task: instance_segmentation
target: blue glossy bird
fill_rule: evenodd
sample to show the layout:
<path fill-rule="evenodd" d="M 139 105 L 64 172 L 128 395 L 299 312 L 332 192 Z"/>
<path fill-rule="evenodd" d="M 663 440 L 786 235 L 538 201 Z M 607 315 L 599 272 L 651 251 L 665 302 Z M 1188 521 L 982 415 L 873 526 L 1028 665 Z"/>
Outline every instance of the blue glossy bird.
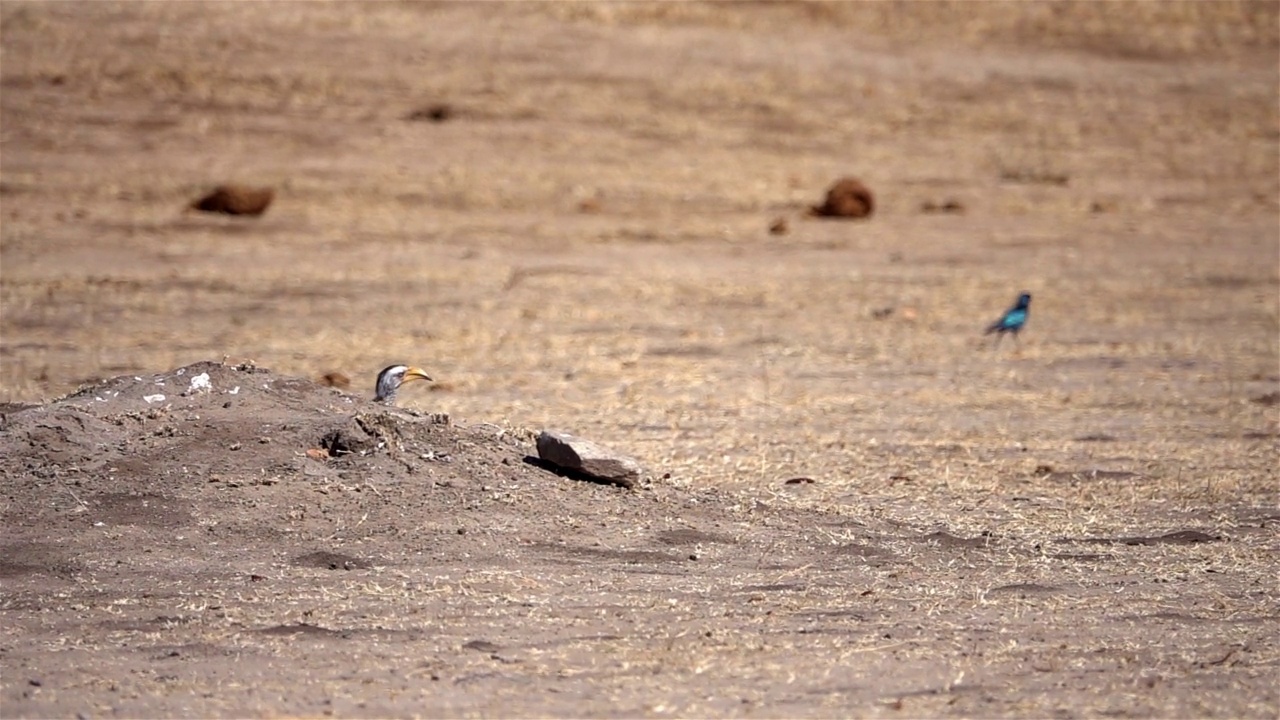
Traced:
<path fill-rule="evenodd" d="M 985 334 L 998 333 L 997 346 L 1005 333 L 1012 333 L 1016 342 L 1019 331 L 1023 328 L 1028 318 L 1031 296 L 1028 292 L 1020 294 L 1015 305 L 1009 309 L 996 321 L 986 328 Z"/>

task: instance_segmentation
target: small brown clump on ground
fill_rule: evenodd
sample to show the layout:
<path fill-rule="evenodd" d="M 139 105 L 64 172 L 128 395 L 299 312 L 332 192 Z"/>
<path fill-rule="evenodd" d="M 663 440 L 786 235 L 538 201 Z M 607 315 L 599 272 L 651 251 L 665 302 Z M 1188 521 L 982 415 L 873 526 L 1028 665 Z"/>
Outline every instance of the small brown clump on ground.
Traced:
<path fill-rule="evenodd" d="M 848 218 L 868 218 L 874 211 L 874 195 L 864 183 L 852 177 L 838 179 L 829 189 L 823 204 L 811 207 L 812 214 L 823 217 Z"/>
<path fill-rule="evenodd" d="M 190 209 L 206 212 L 232 215 L 261 216 L 274 200 L 274 188 L 255 188 L 237 185 L 222 185 L 217 187 L 210 193 L 191 203 Z"/>
<path fill-rule="evenodd" d="M 348 388 L 351 383 L 350 379 L 344 373 L 333 371 L 324 374 L 321 378 L 321 383 L 327 386 L 342 389 Z"/>
<path fill-rule="evenodd" d="M 415 110 L 408 114 L 405 119 L 411 121 L 418 121 L 443 122 L 451 119 L 454 115 L 454 108 L 447 103 L 439 103 Z"/>

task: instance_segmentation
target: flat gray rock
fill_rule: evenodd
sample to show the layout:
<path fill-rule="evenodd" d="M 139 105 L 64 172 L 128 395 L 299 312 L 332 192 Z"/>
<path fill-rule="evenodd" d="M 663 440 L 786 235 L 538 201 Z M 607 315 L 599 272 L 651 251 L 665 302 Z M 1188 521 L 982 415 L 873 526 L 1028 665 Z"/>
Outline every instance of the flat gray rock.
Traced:
<path fill-rule="evenodd" d="M 639 478 L 642 471 L 640 464 L 632 458 L 617 453 L 594 442 L 564 432 L 544 430 L 537 438 L 537 448 L 540 459 L 565 470 L 584 475 L 592 479 L 631 488 Z"/>

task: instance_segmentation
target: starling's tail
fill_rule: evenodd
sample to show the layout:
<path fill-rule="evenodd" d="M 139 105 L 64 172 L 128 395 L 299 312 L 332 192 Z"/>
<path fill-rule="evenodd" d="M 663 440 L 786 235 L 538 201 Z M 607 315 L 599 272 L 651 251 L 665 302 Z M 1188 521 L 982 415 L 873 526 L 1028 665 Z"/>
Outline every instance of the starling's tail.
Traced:
<path fill-rule="evenodd" d="M 1002 328 L 1002 320 L 998 320 L 985 329 L 984 335 L 988 335 L 994 333 L 998 331 Z"/>

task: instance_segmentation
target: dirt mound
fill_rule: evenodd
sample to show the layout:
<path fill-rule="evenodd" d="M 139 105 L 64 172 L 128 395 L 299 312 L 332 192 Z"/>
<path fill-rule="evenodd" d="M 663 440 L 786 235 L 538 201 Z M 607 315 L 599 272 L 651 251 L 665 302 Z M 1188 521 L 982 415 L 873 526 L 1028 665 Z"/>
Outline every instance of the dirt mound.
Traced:
<path fill-rule="evenodd" d="M 502 527 L 518 521 L 488 507 L 499 496 L 512 515 L 528 519 L 575 513 L 596 518 L 623 511 L 636 498 L 585 487 L 544 470 L 530 459 L 532 433 L 489 425 L 461 428 L 444 416 L 382 406 L 305 379 L 281 376 L 261 368 L 204 362 L 149 376 L 123 376 L 94 385 L 50 404 L 0 415 L 0 451 L 8 460 L 0 482 L 23 509 L 4 518 L 11 529 L 127 528 L 131 544 L 141 540 L 139 528 L 184 528 L 206 539 L 235 542 L 234 563 L 246 563 L 258 549 L 279 553 L 281 539 L 323 536 L 363 542 L 389 537 L 425 542 L 445 531 L 456 550 L 470 541 L 456 533 L 470 526 Z M 536 506 L 557 492 L 572 496 L 544 509 Z M 27 472 L 39 479 L 33 486 L 20 478 Z M 267 546 L 254 547 L 254 538 L 270 540 Z"/>
<path fill-rule="evenodd" d="M 550 661 L 570 671 L 599 643 L 638 657 L 649 654 L 656 623 L 666 624 L 668 603 L 723 594 L 722 583 L 767 588 L 777 573 L 799 567 L 811 545 L 795 530 L 814 521 L 713 490 L 678 489 L 646 481 L 629 490 L 568 479 L 538 467 L 531 432 L 489 425 L 458 426 L 446 417 L 379 405 L 309 380 L 278 375 L 262 368 L 202 362 L 155 375 L 116 377 L 42 406 L 8 406 L 0 418 L 0 482 L 5 628 L 25 645 L 73 635 L 86 663 L 38 650 L 17 659 L 28 679 L 10 686 L 4 701 L 20 715 L 75 714 L 85 695 L 55 690 L 113 678 L 101 698 L 127 715 L 175 714 L 186 695 L 147 683 L 117 695 L 138 671 L 217 684 L 234 655 L 236 673 L 247 672 L 274 687 L 293 687 L 328 675 L 331 663 L 451 677 L 450 692 L 473 708 L 487 693 L 474 694 L 475 663 Z M 201 715 L 247 715 L 265 707 L 249 696 L 226 696 L 205 692 Z M 329 709 L 335 698 L 309 697 L 294 705 L 306 715 Z M 348 654 L 395 646 L 389 657 L 356 660 Z M 421 708 L 429 683 L 407 701 Z M 372 714 L 398 714 L 394 702 Z M 560 685 L 590 687 L 588 678 Z"/>

